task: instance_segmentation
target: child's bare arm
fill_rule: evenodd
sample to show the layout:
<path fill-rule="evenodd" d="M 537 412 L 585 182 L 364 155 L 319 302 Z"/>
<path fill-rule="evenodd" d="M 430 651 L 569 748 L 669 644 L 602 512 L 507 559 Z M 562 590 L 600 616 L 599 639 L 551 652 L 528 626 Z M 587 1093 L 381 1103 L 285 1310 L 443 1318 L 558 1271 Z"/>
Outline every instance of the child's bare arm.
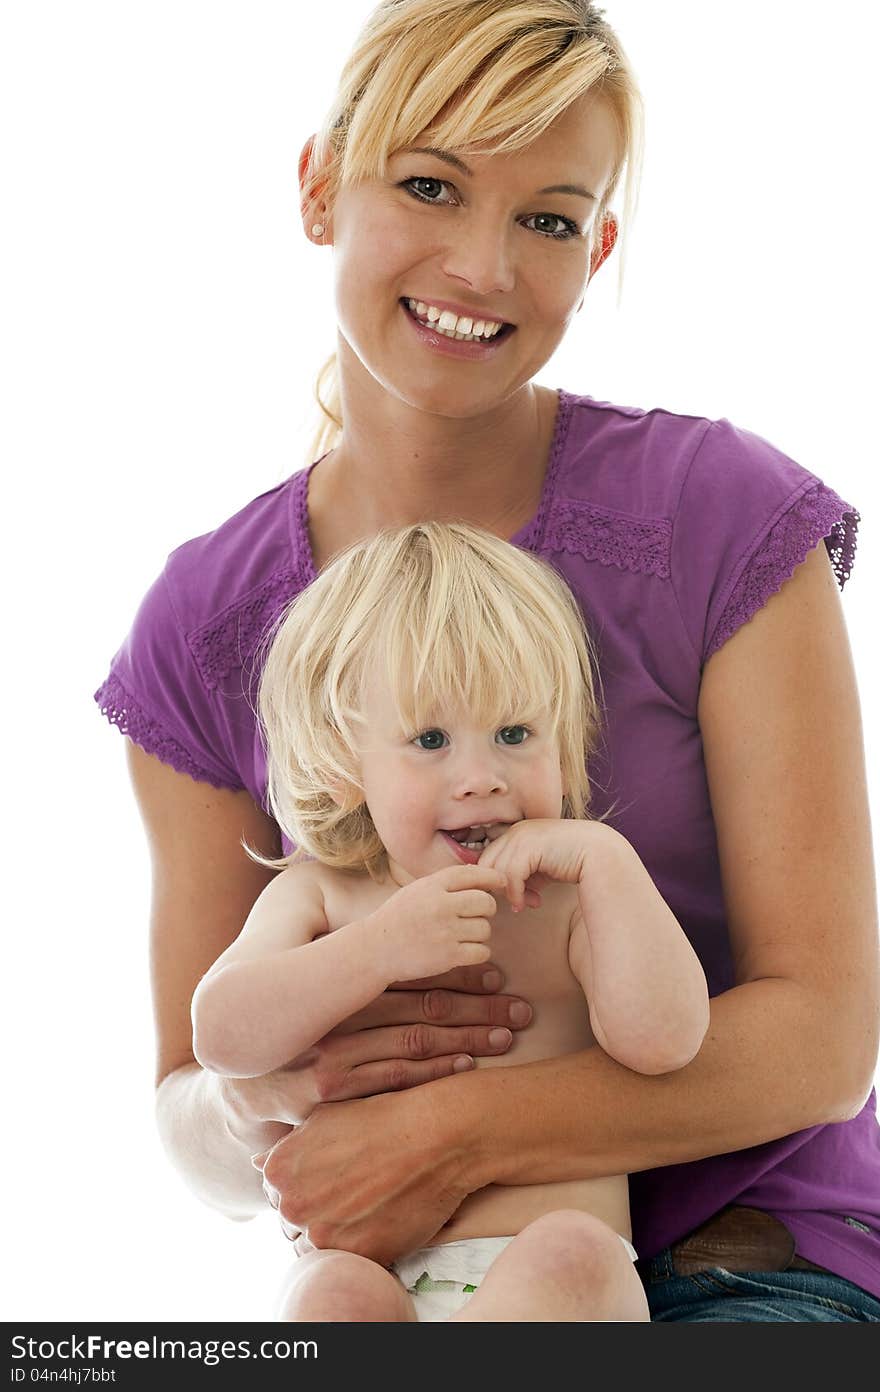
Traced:
<path fill-rule="evenodd" d="M 709 1024 L 708 992 L 703 970 L 677 919 L 663 899 L 630 842 L 601 822 L 535 820 L 518 823 L 486 849 L 479 863 L 495 866 L 507 875 L 509 900 L 516 910 L 534 900 L 541 876 L 578 885 L 578 906 L 572 920 L 569 951 L 571 968 L 584 988 L 596 1041 L 617 1061 L 647 1075 L 668 1072 L 685 1065 L 696 1055 Z"/>
<path fill-rule="evenodd" d="M 643 1074 L 667 1073 L 688 1064 L 697 1054 L 709 1024 L 708 986 L 700 962 L 671 909 L 662 897 L 632 845 L 612 829 L 602 825 L 602 836 L 589 844 L 578 888 L 579 906 L 572 925 L 569 948 L 570 966 L 582 984 L 589 1005 L 591 1026 L 598 1043 L 619 1062 Z"/>
<path fill-rule="evenodd" d="M 229 1077 L 253 1077 L 271 1071 L 302 1052 L 345 1018 L 374 999 L 386 986 L 368 950 L 363 924 L 355 922 L 329 933 L 320 883 L 309 865 L 289 867 L 261 892 L 240 934 L 202 978 L 192 998 L 194 1054 L 203 1067 Z"/>
<path fill-rule="evenodd" d="M 392 982 L 438 975 L 455 967 L 488 960 L 489 917 L 498 907 L 488 890 L 504 886 L 501 875 L 472 866 L 452 867 L 399 889 L 375 912 L 329 931 L 320 881 L 313 866 L 293 866 L 274 879 L 260 895 L 239 937 L 214 964 L 196 988 L 192 1006 L 195 1056 L 205 1069 L 233 1077 L 259 1076 L 284 1065 L 382 993 Z"/>

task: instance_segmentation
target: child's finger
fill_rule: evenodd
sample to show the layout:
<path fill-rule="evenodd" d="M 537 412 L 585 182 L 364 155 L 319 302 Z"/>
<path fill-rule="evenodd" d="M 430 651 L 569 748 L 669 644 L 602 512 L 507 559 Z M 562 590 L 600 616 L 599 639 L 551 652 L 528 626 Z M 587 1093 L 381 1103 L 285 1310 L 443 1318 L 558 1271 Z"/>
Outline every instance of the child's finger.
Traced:
<path fill-rule="evenodd" d="M 489 945 L 478 942 L 461 942 L 458 947 L 459 963 L 463 965 L 476 964 L 487 961 L 492 953 Z"/>
<path fill-rule="evenodd" d="M 485 866 L 480 862 L 474 865 L 459 865 L 451 868 L 447 871 L 437 872 L 447 876 L 447 885 L 450 881 L 454 886 L 459 881 L 463 881 L 462 888 L 479 888 L 491 891 L 495 889 L 504 889 L 506 882 L 506 876 L 503 871 L 493 866 Z"/>
<path fill-rule="evenodd" d="M 524 880 L 517 875 L 509 872 L 506 895 L 514 913 L 520 912 L 525 905 L 525 887 Z"/>

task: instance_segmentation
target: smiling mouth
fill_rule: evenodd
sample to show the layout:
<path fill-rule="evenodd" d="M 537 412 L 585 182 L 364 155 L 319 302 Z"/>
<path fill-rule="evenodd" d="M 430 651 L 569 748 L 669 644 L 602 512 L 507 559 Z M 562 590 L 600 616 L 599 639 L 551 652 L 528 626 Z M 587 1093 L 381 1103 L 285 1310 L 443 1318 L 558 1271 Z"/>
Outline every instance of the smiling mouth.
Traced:
<path fill-rule="evenodd" d="M 428 317 L 428 306 L 408 298 L 400 298 L 399 303 L 414 322 L 424 329 L 430 330 L 442 337 L 457 342 L 477 343 L 486 346 L 498 344 L 515 331 L 515 325 L 503 321 L 499 329 L 493 329 L 498 320 L 489 321 L 470 319 L 464 316 L 456 316 L 447 311 L 440 313 L 434 310 L 440 316 L 433 320 Z M 469 331 L 463 333 L 460 328 L 462 322 L 470 325 Z M 419 307 L 426 312 L 419 312 Z"/>

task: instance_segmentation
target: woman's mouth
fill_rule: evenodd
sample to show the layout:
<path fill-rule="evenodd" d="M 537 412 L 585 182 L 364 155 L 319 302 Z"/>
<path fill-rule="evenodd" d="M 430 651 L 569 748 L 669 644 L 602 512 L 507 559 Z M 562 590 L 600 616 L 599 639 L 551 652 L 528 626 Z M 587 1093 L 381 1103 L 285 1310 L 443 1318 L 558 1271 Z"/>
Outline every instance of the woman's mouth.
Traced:
<path fill-rule="evenodd" d="M 410 298 L 403 298 L 399 302 L 409 321 L 413 325 L 418 336 L 425 345 L 447 355 L 481 360 L 493 355 L 515 331 L 514 325 L 493 320 L 480 320 L 452 313 Z"/>

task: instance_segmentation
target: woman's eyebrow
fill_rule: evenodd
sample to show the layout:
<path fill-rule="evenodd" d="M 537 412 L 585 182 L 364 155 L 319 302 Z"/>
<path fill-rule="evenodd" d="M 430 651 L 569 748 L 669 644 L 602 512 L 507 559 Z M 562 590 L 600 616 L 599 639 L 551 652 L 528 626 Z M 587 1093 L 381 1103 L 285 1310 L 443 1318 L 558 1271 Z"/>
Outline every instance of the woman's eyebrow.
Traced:
<path fill-rule="evenodd" d="M 401 154 L 425 154 L 435 157 L 448 163 L 468 177 L 473 177 L 473 172 L 466 164 L 455 155 L 435 147 L 406 147 L 394 153 Z M 596 201 L 596 196 L 580 185 L 572 184 L 559 184 L 542 188 L 536 191 L 541 194 L 550 193 L 563 193 L 583 197 L 589 200 Z"/>

